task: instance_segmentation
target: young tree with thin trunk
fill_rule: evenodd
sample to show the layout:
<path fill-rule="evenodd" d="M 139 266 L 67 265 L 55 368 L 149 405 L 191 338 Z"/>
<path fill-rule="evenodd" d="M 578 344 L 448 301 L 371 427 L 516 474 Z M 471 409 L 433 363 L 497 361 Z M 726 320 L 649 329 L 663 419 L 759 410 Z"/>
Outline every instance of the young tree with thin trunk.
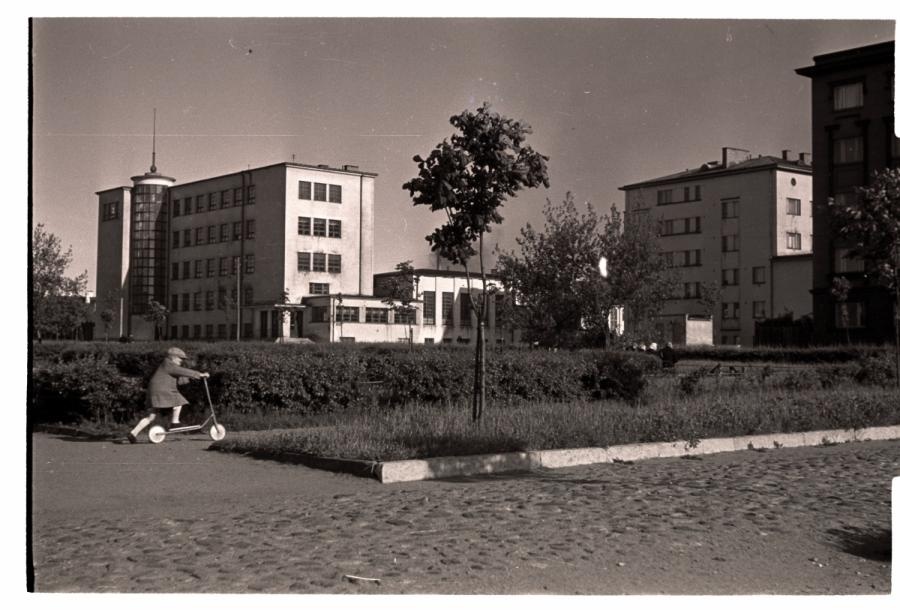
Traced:
<path fill-rule="evenodd" d="M 44 224 L 38 224 L 33 230 L 31 243 L 32 263 L 31 269 L 32 325 L 39 342 L 48 335 L 59 336 L 73 331 L 90 318 L 90 306 L 85 302 L 84 297 L 87 281 L 87 270 L 74 278 L 66 277 L 65 273 L 73 258 L 71 247 L 63 253 L 60 238 L 44 229 Z"/>
<path fill-rule="evenodd" d="M 480 421 L 485 401 L 484 323 L 487 316 L 487 281 L 484 263 L 484 235 L 503 220 L 499 210 L 505 201 L 522 189 L 549 185 L 547 158 L 523 143 L 532 130 L 528 124 L 499 115 L 485 103 L 474 112 L 467 110 L 450 118 L 450 123 L 458 132 L 438 144 L 426 158 L 416 155 L 413 160 L 418 164 L 418 176 L 402 186 L 409 191 L 414 205 L 428 205 L 433 212 L 443 212 L 447 221 L 426 238 L 433 250 L 446 260 L 463 266 L 477 321 L 475 360 L 475 376 L 472 404 L 473 421 Z M 472 290 L 470 260 L 477 257 L 483 290 L 478 296 Z"/>

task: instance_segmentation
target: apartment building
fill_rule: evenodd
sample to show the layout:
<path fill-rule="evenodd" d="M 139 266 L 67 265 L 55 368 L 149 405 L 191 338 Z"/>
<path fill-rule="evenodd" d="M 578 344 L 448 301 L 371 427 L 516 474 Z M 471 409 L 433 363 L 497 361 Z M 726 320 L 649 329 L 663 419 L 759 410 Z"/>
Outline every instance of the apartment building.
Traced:
<path fill-rule="evenodd" d="M 756 321 L 790 312 L 797 318 L 811 312 L 812 196 L 811 156 L 783 151 L 781 156 L 753 156 L 748 150 L 724 147 L 720 158 L 681 172 L 620 187 L 625 193 L 626 217 L 646 216 L 658 223 L 660 246 L 670 266 L 678 270 L 681 288 L 665 304 L 655 326 L 656 340 L 683 343 L 688 333 L 687 324 L 691 319 L 712 316 L 714 342 L 726 345 L 752 345 Z"/>
<path fill-rule="evenodd" d="M 163 335 L 171 339 L 211 340 L 241 338 L 268 339 L 296 333 L 301 326 L 302 299 L 308 296 L 333 294 L 371 295 L 374 248 L 374 174 L 349 165 L 338 168 L 290 163 L 281 163 L 177 185 L 174 179 L 159 175 L 154 165 L 146 175 L 133 178 L 134 186 L 98 192 L 100 205 L 97 293 L 118 306 L 114 327 L 123 335 L 139 339 L 153 339 L 158 325 L 147 319 L 151 300 L 169 309 Z M 294 303 L 295 308 L 283 309 L 285 302 Z"/>
<path fill-rule="evenodd" d="M 829 201 L 841 204 L 857 196 L 855 188 L 869 184 L 874 171 L 900 165 L 900 142 L 895 136 L 894 113 L 894 41 L 815 56 L 813 65 L 795 70 L 800 75 L 812 80 L 812 127 L 813 149 L 817 162 L 813 178 L 813 221 L 815 241 L 813 252 L 813 299 L 815 340 L 822 344 L 846 341 L 874 343 L 893 340 L 894 332 L 893 298 L 889 291 L 867 278 L 863 261 L 849 257 L 847 244 L 839 240 L 832 226 Z M 842 315 L 841 306 L 831 294 L 832 280 L 840 275 L 851 282 L 846 315 Z"/>

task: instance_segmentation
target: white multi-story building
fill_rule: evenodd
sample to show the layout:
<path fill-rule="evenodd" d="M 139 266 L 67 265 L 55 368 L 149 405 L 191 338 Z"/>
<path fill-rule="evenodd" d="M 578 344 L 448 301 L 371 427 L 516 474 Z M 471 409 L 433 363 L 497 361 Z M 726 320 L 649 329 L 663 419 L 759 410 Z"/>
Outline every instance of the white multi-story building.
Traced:
<path fill-rule="evenodd" d="M 799 317 L 812 312 L 812 174 L 811 159 L 803 153 L 796 157 L 784 150 L 781 156 L 753 156 L 746 150 L 723 147 L 721 159 L 675 174 L 623 186 L 626 215 L 647 215 L 659 224 L 661 248 L 672 267 L 679 268 L 682 289 L 666 303 L 656 325 L 656 339 L 683 343 L 686 332 L 684 325 L 689 316 L 712 316 L 715 343 L 752 345 L 756 321 L 790 312 Z M 707 311 L 703 292 L 715 301 L 712 311 Z"/>

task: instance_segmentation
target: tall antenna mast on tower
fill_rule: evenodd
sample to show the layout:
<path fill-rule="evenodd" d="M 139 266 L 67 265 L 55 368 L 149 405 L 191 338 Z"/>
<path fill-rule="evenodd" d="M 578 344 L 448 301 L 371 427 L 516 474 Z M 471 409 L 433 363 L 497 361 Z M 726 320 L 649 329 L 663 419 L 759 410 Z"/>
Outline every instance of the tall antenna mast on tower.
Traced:
<path fill-rule="evenodd" d="M 155 162 L 155 158 L 156 154 L 155 150 L 156 132 L 156 108 L 153 108 L 153 136 L 152 159 L 151 167 L 150 169 L 151 173 L 157 173 L 157 168 Z"/>

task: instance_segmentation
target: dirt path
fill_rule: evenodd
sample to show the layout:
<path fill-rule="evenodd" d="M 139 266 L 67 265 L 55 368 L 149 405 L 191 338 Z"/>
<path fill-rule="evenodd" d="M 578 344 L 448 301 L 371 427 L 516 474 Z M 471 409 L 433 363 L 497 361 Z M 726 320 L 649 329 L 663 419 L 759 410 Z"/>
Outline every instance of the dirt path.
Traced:
<path fill-rule="evenodd" d="M 352 593 L 755 594 L 882 594 L 890 591 L 890 477 L 900 475 L 900 442 L 890 441 L 640 462 L 589 466 L 517 475 L 386 485 L 370 480 L 205 451 L 207 440 L 168 441 L 159 446 L 89 442 L 38 434 L 33 436 L 34 524 L 33 537 L 37 591 Z M 347 582 L 346 574 L 380 579 L 380 584 Z"/>

